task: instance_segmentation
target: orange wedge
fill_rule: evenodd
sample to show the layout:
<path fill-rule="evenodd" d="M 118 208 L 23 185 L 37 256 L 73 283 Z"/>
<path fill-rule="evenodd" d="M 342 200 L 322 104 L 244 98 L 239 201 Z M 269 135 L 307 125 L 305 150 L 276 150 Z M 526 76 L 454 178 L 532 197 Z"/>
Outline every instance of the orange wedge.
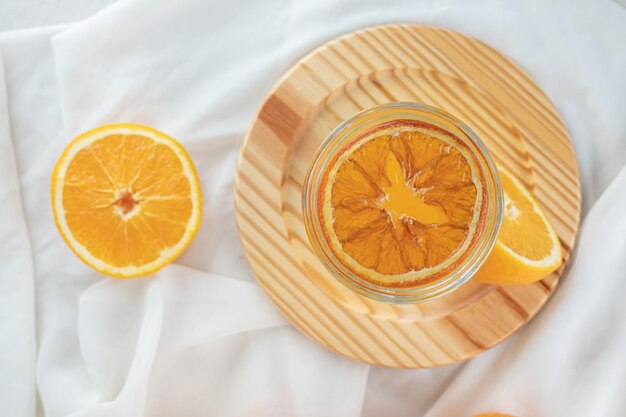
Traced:
<path fill-rule="evenodd" d="M 99 272 L 118 278 L 129 278 L 147 275 L 161 268 L 179 256 L 191 242 L 200 225 L 202 203 L 199 182 L 193 163 L 185 150 L 178 142 L 166 135 L 149 127 L 131 124 L 117 124 L 103 126 L 80 135 L 69 144 L 58 161 L 53 172 L 51 189 L 52 205 L 56 224 L 64 240 L 79 258 Z"/>
<path fill-rule="evenodd" d="M 561 246 L 557 236 L 543 212 L 532 196 L 517 179 L 503 168 L 499 166 L 499 172 L 504 192 L 504 217 L 498 240 L 487 260 L 473 278 L 484 283 L 499 285 L 525 285 L 541 279 L 558 268 L 562 262 Z"/>

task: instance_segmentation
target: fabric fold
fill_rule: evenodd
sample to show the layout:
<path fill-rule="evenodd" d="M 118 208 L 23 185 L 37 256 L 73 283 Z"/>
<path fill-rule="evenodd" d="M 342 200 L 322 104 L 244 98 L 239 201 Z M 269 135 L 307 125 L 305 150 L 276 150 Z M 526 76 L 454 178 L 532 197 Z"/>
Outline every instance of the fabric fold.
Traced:
<path fill-rule="evenodd" d="M 162 326 L 163 316 L 163 305 L 161 284 L 157 282 L 150 282 L 146 290 L 143 312 L 135 350 L 128 373 L 124 381 L 122 389 L 116 396 L 114 400 L 108 401 L 99 398 L 97 402 L 71 414 L 67 417 L 104 417 L 108 416 L 141 417 L 145 415 L 145 399 L 151 372 L 158 349 Z M 102 396 L 111 390 L 107 380 L 113 374 L 107 370 L 112 366 L 116 366 L 121 362 L 110 356 L 100 365 L 104 365 L 98 374 L 105 377 L 102 385 L 98 387 Z M 115 335 L 111 335 L 113 340 L 101 340 L 101 346 L 90 346 L 83 350 L 83 354 L 94 354 L 94 351 L 101 347 L 111 349 L 107 345 L 116 343 Z M 92 330 L 96 331 L 112 327 L 102 323 L 91 323 L 97 326 Z M 93 297 L 98 290 L 93 290 L 89 294 Z M 83 326 L 91 326 L 84 323 L 87 319 L 82 321 Z M 89 342 L 97 338 L 91 336 Z"/>
<path fill-rule="evenodd" d="M 252 415 L 287 416 L 297 409 L 301 415 L 321 416 L 341 410 L 341 416 L 360 416 L 368 367 L 328 353 L 288 326 L 286 320 L 269 304 L 265 295 L 258 286 L 172 264 L 158 273 L 152 279 L 120 280 L 105 279 L 85 291 L 80 298 L 79 317 L 79 331 L 82 356 L 98 396 L 93 403 L 67 416 L 166 416 L 183 411 L 186 416 L 218 415 L 229 416 Z M 359 382 L 360 387 L 352 386 L 350 392 L 342 392 L 341 387 Z M 247 397 L 246 401 L 236 401 L 237 397 Z M 323 386 L 318 385 L 326 378 L 328 382 Z M 186 403 L 181 398 L 193 399 Z"/>
<path fill-rule="evenodd" d="M 10 415 L 18 417 L 29 417 L 35 414 L 37 401 L 35 379 L 36 349 L 35 318 L 35 298 L 34 275 L 29 234 L 24 212 L 17 168 L 11 136 L 10 118 L 7 103 L 7 93 L 1 47 L 0 47 L 0 222 L 0 333 L 4 341 L 2 347 L 0 357 L 0 415 Z"/>

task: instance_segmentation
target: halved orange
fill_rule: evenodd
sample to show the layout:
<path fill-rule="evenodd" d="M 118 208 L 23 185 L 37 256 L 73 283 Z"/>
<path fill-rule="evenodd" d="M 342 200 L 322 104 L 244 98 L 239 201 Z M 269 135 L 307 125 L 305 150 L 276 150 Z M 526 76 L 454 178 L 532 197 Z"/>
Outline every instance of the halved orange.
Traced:
<path fill-rule="evenodd" d="M 80 259 L 101 273 L 120 278 L 130 278 L 149 274 L 161 268 L 179 256 L 191 242 L 200 225 L 202 201 L 198 177 L 191 159 L 185 150 L 177 141 L 162 133 L 149 127 L 132 124 L 115 124 L 100 127 L 80 135 L 69 144 L 56 164 L 52 176 L 51 195 L 55 222 L 64 240 Z"/>
<path fill-rule="evenodd" d="M 407 286 L 434 280 L 461 262 L 479 232 L 483 197 L 483 185 L 479 178 L 477 163 L 469 149 L 457 138 L 431 125 L 402 120 L 378 126 L 346 146 L 331 164 L 320 188 L 320 213 L 323 232 L 331 249 L 342 264 L 367 281 L 386 286 Z"/>
<path fill-rule="evenodd" d="M 486 261 L 474 277 L 481 282 L 498 285 L 525 285 L 541 279 L 558 268 L 562 262 L 561 246 L 558 238 L 542 210 L 533 197 L 519 181 L 510 173 L 505 168 L 498 167 L 504 193 L 504 217 L 498 240 Z"/>
<path fill-rule="evenodd" d="M 476 415 L 473 417 L 515 417 L 513 416 L 508 414 L 492 413 L 483 413 L 481 414 Z"/>

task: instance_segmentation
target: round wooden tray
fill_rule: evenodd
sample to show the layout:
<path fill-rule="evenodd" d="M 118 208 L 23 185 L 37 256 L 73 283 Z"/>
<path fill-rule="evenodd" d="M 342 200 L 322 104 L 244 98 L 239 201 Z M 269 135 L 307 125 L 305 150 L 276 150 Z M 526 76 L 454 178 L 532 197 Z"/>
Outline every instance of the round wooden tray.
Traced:
<path fill-rule="evenodd" d="M 497 344 L 531 319 L 552 294 L 565 265 L 557 272 L 535 284 L 518 287 L 493 287 L 471 281 L 452 294 L 436 300 L 412 305 L 390 305 L 363 298 L 343 286 L 331 276 L 312 252 L 302 223 L 301 194 L 304 177 L 317 147 L 340 122 L 364 109 L 387 102 L 410 101 L 432 105 L 457 116 L 477 132 L 499 162 L 520 178 L 533 193 L 546 212 L 561 240 L 567 262 L 578 231 L 581 199 L 576 159 L 566 130 L 551 102 L 520 68 L 495 50 L 479 41 L 451 31 L 415 25 L 388 25 L 359 31 L 329 42 L 302 59 L 281 79 L 262 105 L 245 140 L 240 157 L 236 182 L 236 213 L 242 242 L 249 261 L 260 283 L 276 305 L 295 326 L 318 343 L 352 359 L 382 366 L 410 368 L 440 366 L 469 358 Z"/>

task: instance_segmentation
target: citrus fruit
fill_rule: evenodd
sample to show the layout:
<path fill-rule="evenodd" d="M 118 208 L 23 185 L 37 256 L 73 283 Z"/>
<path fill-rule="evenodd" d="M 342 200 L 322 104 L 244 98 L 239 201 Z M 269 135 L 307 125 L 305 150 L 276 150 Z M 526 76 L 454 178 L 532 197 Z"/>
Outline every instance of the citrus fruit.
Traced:
<path fill-rule="evenodd" d="M 444 130 L 424 123 L 405 120 L 399 120 L 380 125 L 362 134 L 337 153 L 322 181 L 319 209 L 324 236 L 334 254 L 343 265 L 365 280 L 380 285 L 401 287 L 432 281 L 442 276 L 460 263 L 480 233 L 483 210 L 483 187 L 474 156 L 464 143 Z"/>
<path fill-rule="evenodd" d="M 115 124 L 100 127 L 80 135 L 69 144 L 58 161 L 53 172 L 51 189 L 52 205 L 56 224 L 64 240 L 80 259 L 101 273 L 120 278 L 129 278 L 149 274 L 161 268 L 179 256 L 191 242 L 200 224 L 202 203 L 198 178 L 193 163 L 184 148 L 175 140 L 160 132 L 149 127 L 131 124 Z"/>
<path fill-rule="evenodd" d="M 513 416 L 508 414 L 492 413 L 481 413 L 483 414 L 478 414 L 473 417 L 515 417 Z"/>
<path fill-rule="evenodd" d="M 504 216 L 498 239 L 491 253 L 474 278 L 485 283 L 500 285 L 525 285 L 541 279 L 558 268 L 562 262 L 561 246 L 556 234 L 539 206 L 532 196 L 518 180 L 503 167 L 498 168 L 504 193 Z"/>

